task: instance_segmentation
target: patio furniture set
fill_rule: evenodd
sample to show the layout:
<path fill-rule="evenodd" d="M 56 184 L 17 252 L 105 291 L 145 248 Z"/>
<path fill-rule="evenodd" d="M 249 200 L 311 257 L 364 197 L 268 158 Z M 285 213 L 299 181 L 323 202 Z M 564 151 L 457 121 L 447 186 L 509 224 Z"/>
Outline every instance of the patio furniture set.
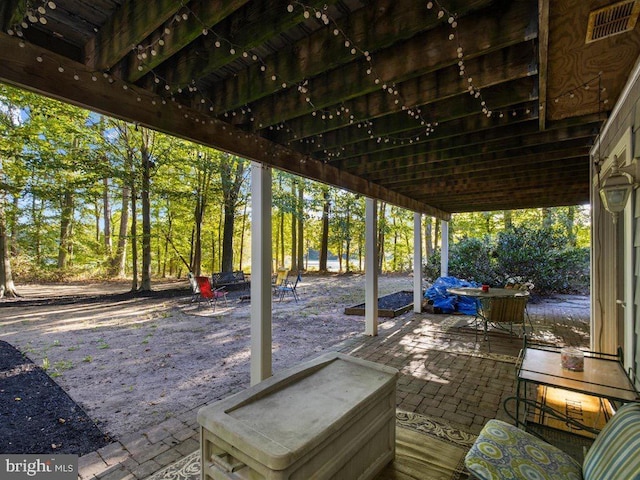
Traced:
<path fill-rule="evenodd" d="M 226 307 L 228 304 L 228 290 L 236 290 L 240 289 L 245 290 L 250 286 L 250 279 L 241 271 L 236 271 L 232 272 L 222 272 L 214 273 L 211 278 L 204 276 L 195 276 L 189 272 L 188 276 L 192 293 L 191 302 L 197 301 L 199 306 L 204 301 L 216 310 L 218 301 L 223 301 Z M 282 301 L 286 295 L 291 295 L 297 303 L 299 299 L 297 289 L 298 285 L 302 280 L 302 275 L 298 272 L 295 281 L 289 280 L 289 270 L 279 270 L 272 280 L 273 295 L 278 297 L 279 301 Z M 245 293 L 239 296 L 239 301 L 243 302 L 250 299 L 250 293 Z"/>
<path fill-rule="evenodd" d="M 310 362 L 278 374 L 240 393 L 200 410 L 202 475 L 204 480 L 254 478 L 349 478 L 372 479 L 395 456 L 395 383 L 398 372 L 394 369 L 333 352 Z M 482 480 L 546 478 L 589 479 L 640 479 L 640 396 L 630 375 L 625 372 L 621 362 L 622 356 L 585 352 L 583 362 L 566 364 L 562 349 L 527 344 L 525 316 L 529 292 L 515 289 L 453 288 L 449 293 L 473 297 L 479 304 L 474 326 L 483 329 L 484 338 L 488 341 L 488 325 L 507 324 L 513 334 L 513 324 L 522 323 L 524 345 L 517 363 L 516 426 L 495 419 L 488 421 L 464 460 L 469 473 Z M 530 406 L 546 408 L 528 400 L 527 393 L 531 385 L 559 388 L 591 395 L 618 402 L 620 408 L 606 424 L 580 463 L 569 454 L 527 432 Z M 301 278 L 298 273 L 295 283 L 288 280 L 288 271 L 280 270 L 272 280 L 273 293 L 281 299 L 289 292 L 298 301 L 296 288 Z M 194 277 L 201 291 L 211 287 L 208 277 Z M 210 289 L 213 298 L 226 298 L 226 292 Z"/>
<path fill-rule="evenodd" d="M 538 478 L 543 479 L 631 480 L 640 480 L 640 395 L 636 389 L 633 376 L 625 371 L 622 362 L 622 352 L 612 355 L 595 352 L 584 352 L 583 363 L 565 363 L 562 349 L 538 345 L 527 345 L 525 337 L 525 345 L 518 360 L 515 426 L 496 419 L 487 422 L 465 459 L 466 468 L 478 479 L 485 480 Z M 545 409 L 544 405 L 527 399 L 527 389 L 529 385 L 557 388 L 570 392 L 575 392 L 609 400 L 620 407 L 599 433 L 585 455 L 582 464 L 569 454 L 557 447 L 528 432 L 528 408 Z M 568 413 L 552 412 L 567 422 L 576 423 Z M 594 431 L 585 425 L 584 429 Z"/>

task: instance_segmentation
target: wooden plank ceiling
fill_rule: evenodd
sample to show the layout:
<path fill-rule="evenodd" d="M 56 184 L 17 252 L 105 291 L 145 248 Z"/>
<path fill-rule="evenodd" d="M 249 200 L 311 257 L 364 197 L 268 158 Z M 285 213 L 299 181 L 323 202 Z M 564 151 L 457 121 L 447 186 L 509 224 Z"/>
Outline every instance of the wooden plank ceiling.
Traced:
<path fill-rule="evenodd" d="M 580 204 L 589 202 L 589 149 L 608 113 L 613 107 L 640 52 L 640 36 L 637 29 L 586 44 L 588 12 L 614 2 L 598 0 L 444 0 L 440 1 L 392 0 L 7 0 L 0 3 L 0 80 L 218 148 L 292 172 L 445 219 L 452 213 Z"/>

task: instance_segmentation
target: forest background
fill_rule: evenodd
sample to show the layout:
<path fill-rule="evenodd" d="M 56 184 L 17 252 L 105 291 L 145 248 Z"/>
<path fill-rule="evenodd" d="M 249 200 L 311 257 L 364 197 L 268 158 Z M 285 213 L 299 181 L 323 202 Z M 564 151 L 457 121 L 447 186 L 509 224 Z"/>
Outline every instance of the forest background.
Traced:
<path fill-rule="evenodd" d="M 152 278 L 183 277 L 190 271 L 197 275 L 223 271 L 242 270 L 250 274 L 250 161 L 17 89 L 0 84 L 0 297 L 17 295 L 16 283 L 115 278 L 130 278 L 132 291 L 151 289 Z M 514 280 L 534 284 L 539 293 L 568 292 L 588 293 L 589 279 L 589 206 L 569 206 L 544 209 L 454 214 L 450 223 L 449 274 L 497 286 Z M 280 171 L 273 171 L 273 269 L 309 270 L 351 272 L 364 270 L 364 197 Z M 413 212 L 378 201 L 378 272 L 404 272 L 413 270 Z M 424 269 L 427 280 L 434 280 L 440 272 L 440 222 L 433 218 L 423 217 Z"/>

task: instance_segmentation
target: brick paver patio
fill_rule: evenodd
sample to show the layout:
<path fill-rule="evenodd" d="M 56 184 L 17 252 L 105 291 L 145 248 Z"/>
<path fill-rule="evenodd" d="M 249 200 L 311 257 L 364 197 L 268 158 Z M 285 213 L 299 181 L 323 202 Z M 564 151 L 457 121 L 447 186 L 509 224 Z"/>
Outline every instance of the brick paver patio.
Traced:
<path fill-rule="evenodd" d="M 501 332 L 491 333 L 489 343 L 479 337 L 477 343 L 474 331 L 470 328 L 460 328 L 466 317 L 408 313 L 403 316 L 381 322 L 378 337 L 369 337 L 361 335 L 330 349 L 397 368 L 401 373 L 397 386 L 397 408 L 442 419 L 465 431 L 477 434 L 488 419 L 497 418 L 510 421 L 502 405 L 503 401 L 515 393 L 515 359 L 522 346 L 522 339 Z M 199 407 L 113 443 L 97 451 L 80 457 L 79 467 L 81 480 L 136 480 L 144 478 L 199 448 L 199 437 L 196 417 Z M 563 342 L 582 345 L 585 341 L 569 327 L 562 327 L 565 323 L 580 322 L 588 326 L 588 305 L 584 301 L 573 304 L 564 302 L 528 307 L 535 323 L 555 332 L 559 327 Z"/>

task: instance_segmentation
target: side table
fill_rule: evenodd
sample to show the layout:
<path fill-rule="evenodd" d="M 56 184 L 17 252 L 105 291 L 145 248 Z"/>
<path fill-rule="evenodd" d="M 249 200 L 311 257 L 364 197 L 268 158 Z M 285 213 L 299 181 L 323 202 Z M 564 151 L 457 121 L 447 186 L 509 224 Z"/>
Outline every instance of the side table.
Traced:
<path fill-rule="evenodd" d="M 538 345 L 527 345 L 525 338 L 525 345 L 520 354 L 517 365 L 516 420 L 517 425 L 526 425 L 528 400 L 527 395 L 527 385 L 532 384 L 547 386 L 580 393 L 601 398 L 625 403 L 630 402 L 640 402 L 640 396 L 631 378 L 625 372 L 621 361 L 622 357 L 621 351 L 616 355 L 588 351 L 584 352 L 584 371 L 578 372 L 561 368 L 561 348 Z M 524 402 L 523 417 L 520 421 L 521 407 Z"/>

